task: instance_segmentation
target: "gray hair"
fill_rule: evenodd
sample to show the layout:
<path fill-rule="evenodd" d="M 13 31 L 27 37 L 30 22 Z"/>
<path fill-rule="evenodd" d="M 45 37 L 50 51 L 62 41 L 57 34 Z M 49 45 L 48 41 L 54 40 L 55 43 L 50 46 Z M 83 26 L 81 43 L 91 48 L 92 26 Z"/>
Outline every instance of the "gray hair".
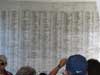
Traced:
<path fill-rule="evenodd" d="M 36 75 L 36 70 L 34 68 L 27 66 L 23 66 L 25 67 L 21 67 L 17 72 L 16 75 Z"/>
<path fill-rule="evenodd" d="M 7 63 L 7 59 L 5 55 L 0 55 L 0 60 L 3 61 L 6 65 Z"/>

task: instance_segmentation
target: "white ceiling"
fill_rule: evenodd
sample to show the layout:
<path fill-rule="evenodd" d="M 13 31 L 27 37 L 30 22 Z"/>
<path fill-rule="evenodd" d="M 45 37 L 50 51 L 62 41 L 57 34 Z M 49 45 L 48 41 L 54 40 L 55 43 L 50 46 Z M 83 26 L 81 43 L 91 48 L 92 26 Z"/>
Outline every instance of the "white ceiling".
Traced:
<path fill-rule="evenodd" d="M 93 1 L 97 1 L 95 0 L 7 0 L 10 1 L 37 1 L 41 2 L 39 1 L 44 2 L 87 2 L 90 1 L 88 2 Z"/>

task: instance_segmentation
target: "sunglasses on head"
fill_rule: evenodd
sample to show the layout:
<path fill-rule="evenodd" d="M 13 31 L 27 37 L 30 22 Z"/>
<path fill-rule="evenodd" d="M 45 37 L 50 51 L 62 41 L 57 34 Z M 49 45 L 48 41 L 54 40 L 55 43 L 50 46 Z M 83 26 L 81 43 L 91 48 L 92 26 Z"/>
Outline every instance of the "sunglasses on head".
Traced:
<path fill-rule="evenodd" d="M 0 62 L 0 65 L 4 65 L 6 64 L 2 62 L 1 64 Z"/>

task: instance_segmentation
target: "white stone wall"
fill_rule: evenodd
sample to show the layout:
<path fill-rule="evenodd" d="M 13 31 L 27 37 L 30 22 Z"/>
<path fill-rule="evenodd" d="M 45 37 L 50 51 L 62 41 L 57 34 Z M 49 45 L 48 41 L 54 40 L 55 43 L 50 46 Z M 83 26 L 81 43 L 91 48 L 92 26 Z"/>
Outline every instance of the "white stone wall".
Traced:
<path fill-rule="evenodd" d="M 93 2 L 91 1 L 95 2 L 97 0 L 7 0 L 10 1 L 32 1 L 45 2 Z"/>
<path fill-rule="evenodd" d="M 96 8 L 95 2 L 88 2 L 84 3 L 80 2 L 66 3 L 51 3 L 43 2 L 45 3 L 35 2 L 11 2 L 5 3 L 5 2 L 0 4 L 0 54 L 5 54 L 8 58 L 8 67 L 7 67 L 11 72 L 15 73 L 18 68 L 25 65 L 29 65 L 35 68 L 36 68 L 37 72 L 46 71 L 50 71 L 57 63 L 59 59 L 63 57 L 67 57 L 70 55 L 79 53 L 87 57 L 88 58 L 95 58 L 100 59 L 99 49 L 100 47 L 100 38 L 99 36 L 100 32 L 100 28 L 98 14 Z"/>

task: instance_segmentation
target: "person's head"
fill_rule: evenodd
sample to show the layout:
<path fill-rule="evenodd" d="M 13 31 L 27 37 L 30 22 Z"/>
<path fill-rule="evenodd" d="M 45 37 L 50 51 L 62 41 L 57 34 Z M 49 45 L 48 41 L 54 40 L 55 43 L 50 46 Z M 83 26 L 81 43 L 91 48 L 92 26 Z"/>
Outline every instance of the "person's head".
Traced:
<path fill-rule="evenodd" d="M 87 74 L 87 70 L 88 66 L 86 58 L 84 56 L 77 54 L 75 55 L 73 55 L 68 58 L 66 65 L 66 70 L 68 73 L 68 75 L 86 75 Z"/>
<path fill-rule="evenodd" d="M 34 68 L 27 66 L 23 66 L 25 67 L 21 67 L 17 72 L 16 75 L 36 75 L 36 70 Z"/>
<path fill-rule="evenodd" d="M 5 68 L 7 64 L 7 59 L 5 55 L 0 55 L 0 70 L 6 69 Z"/>
<path fill-rule="evenodd" d="M 100 68 L 100 64 L 98 60 L 94 59 L 89 59 L 88 62 L 88 75 L 100 75 L 100 71 L 99 73 Z"/>
<path fill-rule="evenodd" d="M 43 72 L 38 75 L 47 75 L 47 74 Z"/>

